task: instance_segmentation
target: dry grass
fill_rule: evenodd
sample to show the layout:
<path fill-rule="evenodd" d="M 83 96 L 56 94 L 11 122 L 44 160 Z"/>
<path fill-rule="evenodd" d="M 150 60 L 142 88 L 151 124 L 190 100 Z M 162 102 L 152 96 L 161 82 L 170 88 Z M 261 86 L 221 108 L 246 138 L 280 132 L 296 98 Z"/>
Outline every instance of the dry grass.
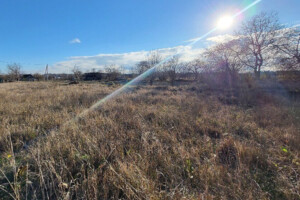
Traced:
<path fill-rule="evenodd" d="M 300 109 L 298 100 L 291 102 L 282 97 L 254 93 L 248 94 L 245 90 L 223 92 L 206 89 L 207 87 L 197 85 L 172 87 L 140 86 L 130 93 L 124 94 L 104 104 L 100 109 L 89 114 L 86 118 L 63 125 L 68 121 L 116 88 L 97 84 L 64 85 L 57 83 L 9 83 L 0 85 L 0 170 L 0 199 L 174 199 L 300 199 L 300 161 L 299 157 L 300 147 L 299 115 Z"/>

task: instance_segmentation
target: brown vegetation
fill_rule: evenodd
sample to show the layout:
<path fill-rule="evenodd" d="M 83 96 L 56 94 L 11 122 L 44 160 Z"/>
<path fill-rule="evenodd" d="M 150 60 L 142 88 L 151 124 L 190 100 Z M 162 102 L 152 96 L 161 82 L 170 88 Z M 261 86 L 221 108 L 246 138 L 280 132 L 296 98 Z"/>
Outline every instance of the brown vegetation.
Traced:
<path fill-rule="evenodd" d="M 299 177 L 300 170 L 299 147 L 300 141 L 299 122 L 300 110 L 298 100 L 290 101 L 286 96 L 270 94 L 259 89 L 258 84 L 252 83 L 252 88 L 245 87 L 232 90 L 213 87 L 205 84 L 195 84 L 174 87 L 168 86 L 137 86 L 133 91 L 106 102 L 99 110 L 91 112 L 84 118 L 72 120 L 77 115 L 114 90 L 115 86 L 110 87 L 96 83 L 82 83 L 75 85 L 63 85 L 59 83 L 31 82 L 33 83 L 6 83 L 0 85 L 0 199 L 155 199 L 289 199 L 299 199 L 300 182 Z"/>

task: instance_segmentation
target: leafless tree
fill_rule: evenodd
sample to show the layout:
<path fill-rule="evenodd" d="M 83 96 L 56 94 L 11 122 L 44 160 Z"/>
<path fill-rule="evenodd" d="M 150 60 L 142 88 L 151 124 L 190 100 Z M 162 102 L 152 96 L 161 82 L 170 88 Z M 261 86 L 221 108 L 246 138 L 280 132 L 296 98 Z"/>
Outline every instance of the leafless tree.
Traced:
<path fill-rule="evenodd" d="M 199 79 L 199 74 L 204 70 L 206 66 L 205 62 L 201 59 L 197 58 L 199 59 L 196 59 L 187 63 L 187 71 L 193 74 L 194 75 L 194 79 L 195 81 Z"/>
<path fill-rule="evenodd" d="M 243 65 L 240 60 L 236 55 L 236 52 L 231 50 L 233 49 L 237 49 L 239 44 L 234 40 L 227 42 L 218 44 L 208 49 L 205 53 L 207 60 L 210 64 L 211 71 L 212 70 L 216 72 L 223 72 L 226 76 L 226 80 L 229 85 L 233 85 L 236 84 L 237 75 Z"/>
<path fill-rule="evenodd" d="M 151 51 L 147 58 L 148 65 L 150 70 L 151 68 L 152 72 L 152 74 L 151 72 L 149 77 L 150 81 L 150 85 L 152 85 L 154 81 L 157 76 L 157 73 L 156 73 L 159 69 L 158 70 L 159 66 L 157 66 L 156 65 L 157 65 L 161 62 L 162 58 L 162 57 L 159 53 L 158 51 Z M 156 66 L 156 67 L 154 69 L 154 66 Z"/>
<path fill-rule="evenodd" d="M 240 51 L 236 55 L 241 61 L 244 65 L 253 69 L 255 74 L 257 78 L 260 78 L 260 73 L 264 64 L 264 61 L 267 59 L 268 51 L 276 40 L 276 36 L 278 35 L 278 31 L 281 27 L 279 24 L 277 14 L 272 12 L 273 13 L 266 13 L 262 12 L 254 17 L 248 21 L 242 24 L 240 31 L 237 32 L 237 36 L 239 37 L 240 47 Z"/>
<path fill-rule="evenodd" d="M 145 72 L 146 70 L 150 68 L 150 67 L 147 61 L 143 60 L 145 61 L 141 61 L 137 63 L 135 69 L 136 67 L 136 72 L 137 74 L 141 74 Z"/>
<path fill-rule="evenodd" d="M 164 65 L 164 67 L 163 67 L 169 78 L 172 86 L 173 85 L 174 85 L 176 79 L 176 75 L 178 70 L 179 64 L 179 56 L 174 56 L 170 58 Z"/>
<path fill-rule="evenodd" d="M 290 27 L 292 28 L 287 28 L 280 30 L 280 36 L 279 36 L 274 44 L 275 49 L 278 57 L 279 57 L 280 67 L 281 65 L 284 70 L 300 70 L 300 28 L 298 27 Z"/>
<path fill-rule="evenodd" d="M 140 74 L 144 73 L 146 71 L 151 69 L 151 72 L 149 76 L 150 84 L 152 85 L 154 81 L 157 76 L 157 72 L 161 70 L 158 66 L 154 68 L 157 64 L 161 62 L 162 58 L 158 51 L 153 51 L 149 53 L 149 54 L 146 58 L 146 59 L 137 63 L 135 68 L 137 73 Z"/>
<path fill-rule="evenodd" d="M 105 67 L 105 71 L 107 74 L 107 76 L 108 80 L 112 81 L 117 79 L 117 78 L 120 74 L 120 69 L 118 68 L 121 68 L 117 65 L 112 64 L 110 65 L 106 65 Z"/>
<path fill-rule="evenodd" d="M 79 81 L 81 79 L 82 73 L 79 67 L 75 65 L 73 69 L 72 70 L 74 77 L 75 81 Z"/>
<path fill-rule="evenodd" d="M 120 65 L 119 68 L 119 73 L 121 74 L 125 74 L 126 72 L 126 67 L 124 65 Z"/>
<path fill-rule="evenodd" d="M 7 67 L 9 77 L 11 81 L 18 81 L 20 80 L 21 72 L 21 65 L 16 63 L 12 63 L 14 64 L 8 64 Z"/>
<path fill-rule="evenodd" d="M 148 62 L 150 67 L 154 67 L 156 65 L 161 62 L 162 58 L 161 54 L 157 51 L 151 51 L 147 57 L 147 62 Z"/>

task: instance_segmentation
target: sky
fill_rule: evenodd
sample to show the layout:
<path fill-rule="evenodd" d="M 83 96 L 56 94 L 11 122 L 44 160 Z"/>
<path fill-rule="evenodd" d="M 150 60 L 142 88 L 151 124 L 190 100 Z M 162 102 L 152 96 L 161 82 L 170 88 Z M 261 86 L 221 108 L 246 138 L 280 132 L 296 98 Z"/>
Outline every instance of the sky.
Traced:
<path fill-rule="evenodd" d="M 94 68 L 100 68 L 107 64 L 118 64 L 128 67 L 145 58 L 149 51 L 159 49 L 164 55 L 169 55 L 177 51 L 179 47 L 188 44 L 188 40 L 198 37 L 208 32 L 215 27 L 218 20 L 222 15 L 235 13 L 252 3 L 254 0 L 105 0 L 0 0 L 0 71 L 5 73 L 7 64 L 16 63 L 21 64 L 23 72 L 30 73 L 38 72 L 43 73 L 45 66 L 49 63 L 49 72 L 56 73 L 70 73 L 75 64 L 84 71 L 88 71 Z M 208 37 L 233 33 L 241 21 L 246 20 L 262 11 L 277 11 L 281 24 L 294 25 L 300 23 L 300 16 L 299 12 L 300 0 L 263 0 L 235 19 L 233 27 L 228 30 L 215 32 Z M 185 48 L 185 52 L 192 57 L 202 51 Z M 207 39 L 200 42 L 200 47 L 207 45 Z"/>

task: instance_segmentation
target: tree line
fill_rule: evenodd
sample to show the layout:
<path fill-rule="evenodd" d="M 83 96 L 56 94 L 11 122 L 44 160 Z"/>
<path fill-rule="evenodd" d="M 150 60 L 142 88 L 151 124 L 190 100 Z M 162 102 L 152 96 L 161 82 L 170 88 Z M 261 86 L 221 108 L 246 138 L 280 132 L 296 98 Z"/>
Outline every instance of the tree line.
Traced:
<path fill-rule="evenodd" d="M 155 70 L 149 79 L 152 84 L 154 77 L 163 80 L 169 79 L 172 84 L 173 84 L 178 74 L 188 73 L 193 74 L 195 80 L 198 80 L 200 73 L 224 73 L 230 82 L 234 83 L 239 72 L 246 72 L 253 71 L 254 76 L 259 79 L 266 66 L 270 66 L 268 70 L 276 71 L 287 70 L 295 70 L 299 71 L 300 67 L 300 31 L 299 26 L 291 27 L 284 27 L 279 22 L 277 13 L 272 12 L 268 13 L 263 12 L 242 23 L 240 27 L 231 38 L 217 43 L 210 46 L 196 59 L 189 62 L 180 62 L 180 56 L 174 56 L 170 58 L 161 65 L 157 65 L 163 59 L 157 51 L 152 53 L 144 60 L 136 64 L 136 72 L 140 74 L 152 68 L 156 65 Z"/>
<path fill-rule="evenodd" d="M 273 71 L 280 70 L 290 70 L 300 71 L 300 31 L 299 26 L 289 27 L 285 27 L 279 23 L 278 14 L 273 12 L 269 13 L 263 12 L 242 23 L 240 27 L 236 31 L 231 38 L 214 44 L 205 49 L 205 51 L 199 55 L 197 59 L 187 62 L 182 61 L 180 55 L 173 56 L 166 59 L 157 51 L 153 51 L 143 60 L 138 62 L 130 73 L 137 74 L 141 74 L 149 70 L 148 79 L 151 85 L 156 80 L 164 81 L 168 80 L 173 84 L 178 76 L 182 77 L 187 74 L 192 75 L 195 80 L 199 80 L 200 74 L 207 73 L 223 73 L 228 82 L 235 83 L 239 73 L 252 71 L 254 76 L 259 79 L 262 73 L 268 65 Z M 105 66 L 104 72 L 107 73 L 110 80 L 115 80 L 120 74 L 125 72 L 124 68 L 113 64 Z M 8 77 L 9 80 L 20 80 L 21 70 L 21 66 L 15 63 L 7 65 Z M 78 66 L 74 66 L 72 71 L 74 79 L 79 80 L 83 75 Z M 42 79 L 42 75 L 35 74 L 38 79 Z"/>

